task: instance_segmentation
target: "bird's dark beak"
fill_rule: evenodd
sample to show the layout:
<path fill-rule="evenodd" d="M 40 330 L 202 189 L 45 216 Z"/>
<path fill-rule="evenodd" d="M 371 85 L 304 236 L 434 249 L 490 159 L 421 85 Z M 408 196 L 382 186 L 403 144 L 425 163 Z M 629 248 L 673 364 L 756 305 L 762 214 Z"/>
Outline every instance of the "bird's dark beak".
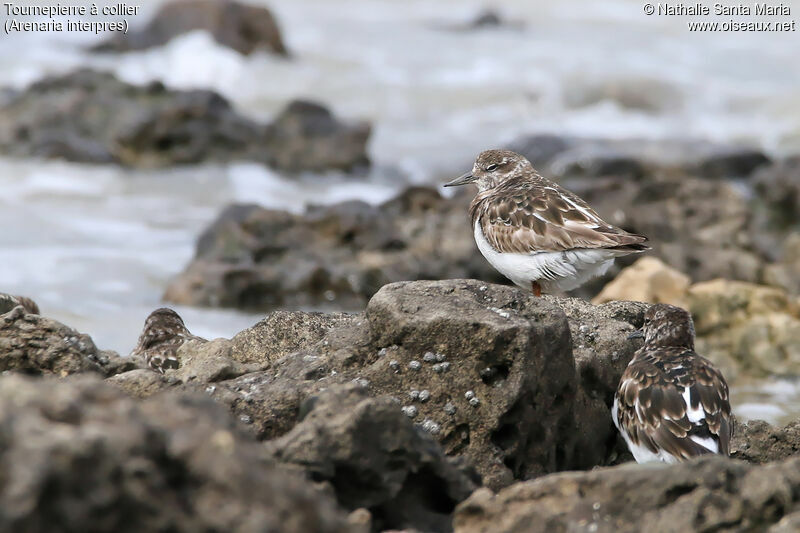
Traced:
<path fill-rule="evenodd" d="M 446 187 L 458 186 L 467 184 L 472 182 L 476 180 L 470 171 L 443 185 Z"/>
<path fill-rule="evenodd" d="M 627 339 L 632 340 L 630 339 L 644 338 L 644 333 L 642 329 L 637 329 L 628 336 Z"/>

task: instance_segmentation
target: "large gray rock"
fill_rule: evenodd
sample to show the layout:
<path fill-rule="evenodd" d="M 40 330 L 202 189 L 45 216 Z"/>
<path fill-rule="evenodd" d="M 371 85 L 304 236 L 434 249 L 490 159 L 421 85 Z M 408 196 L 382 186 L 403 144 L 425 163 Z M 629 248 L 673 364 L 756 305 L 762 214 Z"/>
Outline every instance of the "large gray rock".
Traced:
<path fill-rule="evenodd" d="M 716 456 L 670 466 L 658 464 L 644 465 L 634 464 L 588 472 L 561 473 L 513 485 L 495 495 L 486 489 L 480 489 L 457 508 L 454 523 L 456 533 L 490 533 L 573 531 L 612 532 L 671 531 L 764 531 L 785 516 L 800 511 L 800 457 L 764 466 L 752 466 Z M 784 521 L 780 527 L 789 527 Z"/>
<path fill-rule="evenodd" d="M 229 47 L 243 54 L 249 54 L 259 49 L 264 49 L 283 56 L 288 55 L 278 27 L 272 14 L 266 7 L 249 5 L 229 0 L 179 0 L 165 4 L 144 28 L 123 34 L 117 33 L 111 38 L 96 46 L 92 50 L 106 52 L 124 52 L 132 50 L 139 50 L 162 45 L 179 35 L 192 31 L 207 30 L 219 44 Z"/>
<path fill-rule="evenodd" d="M 224 409 L 207 399 L 182 396 L 161 396 L 139 404 L 118 390 L 95 379 L 82 378 L 62 381 L 0 376 L 0 464 L 4 465 L 0 483 L 0 531 L 233 531 L 342 532 L 348 530 L 344 517 L 332 500 L 299 477 L 267 460 L 260 444 L 239 430 Z"/>
<path fill-rule="evenodd" d="M 18 305 L 0 316 L 0 371 L 10 370 L 30 374 L 41 374 L 61 376 L 84 372 L 92 372 L 107 376 L 133 369 L 136 365 L 134 361 L 121 358 L 116 352 L 99 350 L 90 337 L 52 319 L 29 312 L 22 305 Z"/>
<path fill-rule="evenodd" d="M 477 468 L 487 485 L 498 488 L 513 481 L 568 468 L 585 468 L 613 462 L 622 454 L 610 416 L 610 405 L 621 374 L 637 345 L 626 337 L 641 321 L 645 304 L 618 302 L 596 307 L 569 298 L 534 298 L 520 289 L 467 280 L 403 282 L 386 286 L 372 298 L 365 314 L 346 316 L 279 312 L 234 337 L 232 356 L 250 364 L 265 364 L 265 370 L 203 386 L 209 395 L 226 405 L 262 439 L 274 439 L 292 430 L 301 417 L 303 401 L 336 384 L 355 382 L 371 396 L 397 398 L 399 410 L 436 437 L 448 455 L 465 457 Z M 131 390 L 140 391 L 148 387 L 132 383 Z M 279 338 L 298 340 L 276 344 Z"/>
<path fill-rule="evenodd" d="M 289 172 L 332 169 L 348 171 L 367 166 L 366 143 L 371 129 L 366 123 L 342 124 L 323 106 L 307 102 L 291 102 L 272 124 L 260 124 L 237 113 L 223 97 L 214 92 L 202 90 L 181 91 L 168 89 L 158 82 L 143 86 L 130 85 L 115 78 L 112 74 L 83 69 L 64 75 L 41 80 L 15 96 L 3 107 L 0 116 L 0 152 L 16 156 L 56 157 L 76 161 L 120 164 L 133 167 L 159 167 L 182 164 L 243 159 L 259 161 Z"/>
<path fill-rule="evenodd" d="M 304 417 L 289 433 L 268 443 L 268 448 L 279 461 L 300 467 L 314 480 L 331 483 L 341 506 L 350 510 L 365 508 L 371 512 L 373 530 L 414 528 L 420 531 L 451 531 L 451 513 L 456 504 L 466 498 L 477 487 L 472 475 L 446 456 L 431 435 L 413 424 L 399 409 L 397 404 L 388 397 L 370 398 L 360 386 L 352 384 L 332 388 L 305 401 L 301 407 Z"/>

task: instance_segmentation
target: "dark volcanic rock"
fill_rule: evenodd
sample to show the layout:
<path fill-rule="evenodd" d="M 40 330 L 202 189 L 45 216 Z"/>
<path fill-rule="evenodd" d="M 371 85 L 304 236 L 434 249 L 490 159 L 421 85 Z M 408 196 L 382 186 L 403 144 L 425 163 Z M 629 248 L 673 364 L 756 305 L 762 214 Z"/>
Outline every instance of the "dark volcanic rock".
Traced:
<path fill-rule="evenodd" d="M 365 147 L 370 128 L 361 122 L 352 125 L 339 123 L 326 109 L 316 104 L 297 102 L 289 104 L 274 124 L 264 125 L 252 121 L 237 113 L 225 99 L 214 92 L 201 90 L 183 91 L 169 90 L 159 83 L 142 86 L 134 86 L 118 80 L 112 74 L 83 69 L 63 76 L 44 79 L 32 85 L 3 107 L 0 117 L 0 151 L 15 156 L 57 157 L 75 161 L 106 163 L 113 162 L 132 167 L 152 167 L 241 159 L 260 161 L 290 172 L 327 169 L 350 170 L 369 165 Z"/>
<path fill-rule="evenodd" d="M 451 199 L 442 198 L 436 190 L 425 188 L 413 188 L 378 207 L 355 201 L 320 207 L 311 207 L 303 216 L 249 205 L 235 205 L 227 208 L 199 239 L 195 257 L 186 270 L 170 283 L 164 299 L 181 304 L 267 309 L 282 306 L 305 306 L 335 303 L 340 308 L 359 309 L 381 286 L 394 281 L 414 279 L 439 279 L 451 277 L 476 277 L 489 281 L 504 280 L 479 254 L 474 244 L 466 213 L 467 197 L 461 196 Z"/>
<path fill-rule="evenodd" d="M 219 44 L 229 47 L 243 54 L 249 54 L 258 49 L 263 48 L 280 55 L 288 55 L 278 27 L 272 14 L 267 8 L 254 6 L 233 1 L 205 0 L 181 0 L 168 3 L 161 8 L 145 28 L 125 34 L 118 34 L 94 48 L 95 51 L 106 51 L 121 52 L 144 49 L 165 44 L 175 37 L 191 31 L 208 30 Z"/>
<path fill-rule="evenodd" d="M 302 408 L 307 414 L 289 433 L 269 443 L 268 448 L 279 461 L 301 467 L 313 480 L 331 482 L 341 506 L 351 510 L 365 508 L 370 511 L 374 530 L 415 528 L 421 531 L 451 531 L 451 513 L 457 503 L 465 499 L 477 487 L 473 478 L 445 456 L 438 444 L 429 434 L 415 426 L 399 409 L 397 404 L 387 397 L 371 399 L 357 384 L 334 388 L 305 401 Z"/>
<path fill-rule="evenodd" d="M 673 465 L 629 465 L 586 472 L 561 473 L 514 485 L 495 495 L 485 489 L 479 490 L 457 508 L 454 523 L 456 533 L 550 532 L 555 531 L 633 532 L 648 531 L 763 531 L 786 515 L 800 511 L 800 457 L 764 466 L 753 466 L 719 457 L 707 457 L 695 461 Z"/>
<path fill-rule="evenodd" d="M 260 445 L 239 430 L 225 410 L 208 399 L 166 395 L 139 404 L 113 387 L 93 379 L 58 381 L 7 376 L 0 379 L 0 463 L 4 464 L 0 484 L 0 529 L 4 531 L 236 531 L 339 532 L 348 530 L 344 517 L 331 499 L 291 472 L 268 462 Z"/>
<path fill-rule="evenodd" d="M 349 170 L 368 167 L 370 163 L 365 149 L 371 130 L 369 124 L 344 125 L 335 118 L 328 109 L 314 102 L 302 101 L 294 101 L 285 108 L 267 128 L 265 142 L 269 148 L 266 160 L 271 166 L 293 172 L 333 169 Z"/>
<path fill-rule="evenodd" d="M 83 372 L 96 372 L 106 376 L 135 368 L 135 362 L 121 358 L 115 352 L 99 350 L 90 337 L 56 321 L 36 314 L 26 312 L 24 307 L 20 305 L 0 316 L 0 371 L 9 370 L 32 374 L 50 374 L 61 376 Z"/>

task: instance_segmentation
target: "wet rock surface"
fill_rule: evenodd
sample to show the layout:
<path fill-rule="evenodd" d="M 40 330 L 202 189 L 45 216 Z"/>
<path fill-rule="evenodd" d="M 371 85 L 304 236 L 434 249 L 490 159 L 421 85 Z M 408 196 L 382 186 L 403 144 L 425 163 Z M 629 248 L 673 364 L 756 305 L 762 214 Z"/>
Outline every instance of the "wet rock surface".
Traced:
<path fill-rule="evenodd" d="M 288 172 L 330 169 L 348 171 L 369 166 L 365 145 L 371 128 L 363 123 L 346 124 L 339 121 L 326 109 L 318 104 L 303 102 L 291 102 L 272 124 L 260 124 L 241 115 L 220 94 L 204 90 L 181 91 L 168 89 L 158 82 L 143 86 L 130 85 L 115 78 L 112 74 L 84 69 L 65 75 L 43 79 L 24 90 L 3 107 L 0 122 L 0 151 L 13 156 L 33 156 L 96 163 L 116 163 L 127 166 L 149 168 L 183 164 L 244 159 L 262 162 Z"/>
<path fill-rule="evenodd" d="M 446 200 L 431 188 L 412 188 L 378 207 L 355 201 L 326 206 L 309 207 L 303 216 L 251 205 L 234 205 L 225 210 L 198 240 L 195 257 L 185 270 L 170 283 L 164 296 L 168 300 L 179 304 L 269 309 L 281 306 L 295 307 L 329 305 L 347 309 L 361 309 L 372 295 L 386 283 L 410 279 L 477 278 L 489 281 L 503 281 L 502 277 L 481 257 L 474 244 L 466 213 L 469 198 L 462 196 Z"/>
<path fill-rule="evenodd" d="M 495 495 L 485 489 L 479 490 L 457 508 L 453 526 L 457 533 L 490 532 L 586 531 L 609 532 L 672 531 L 762 531 L 800 509 L 800 457 L 763 466 L 755 466 L 718 457 L 709 457 L 676 465 L 629 465 L 587 472 L 561 473 L 514 485 Z"/>
<path fill-rule="evenodd" d="M 312 487 L 309 482 L 269 461 L 260 445 L 239 429 L 224 409 L 208 399 L 183 396 L 162 396 L 139 404 L 114 387 L 86 377 L 62 381 L 5 376 L 0 379 L 0 425 L 3 429 L 0 461 L 5 465 L 0 482 L 0 529 L 11 531 L 158 531 L 348 531 L 344 515 L 330 498 Z"/>
<path fill-rule="evenodd" d="M 164 45 L 173 38 L 191 31 L 204 30 L 210 33 L 219 44 L 229 47 L 243 54 L 249 54 L 257 50 L 262 49 L 285 56 L 287 52 L 275 19 L 266 7 L 249 5 L 233 1 L 199 0 L 167 2 L 144 28 L 116 36 L 93 48 L 96 52 L 122 52 L 144 49 Z"/>

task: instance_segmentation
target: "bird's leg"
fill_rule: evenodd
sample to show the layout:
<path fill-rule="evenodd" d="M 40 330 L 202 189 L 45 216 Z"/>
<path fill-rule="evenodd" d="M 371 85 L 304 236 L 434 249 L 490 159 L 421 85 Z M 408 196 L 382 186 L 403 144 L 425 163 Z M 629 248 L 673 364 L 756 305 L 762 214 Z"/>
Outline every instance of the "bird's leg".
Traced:
<path fill-rule="evenodd" d="M 531 284 L 532 291 L 534 295 L 534 296 L 539 297 L 541 296 L 541 287 L 538 283 L 537 281 L 532 281 Z"/>

